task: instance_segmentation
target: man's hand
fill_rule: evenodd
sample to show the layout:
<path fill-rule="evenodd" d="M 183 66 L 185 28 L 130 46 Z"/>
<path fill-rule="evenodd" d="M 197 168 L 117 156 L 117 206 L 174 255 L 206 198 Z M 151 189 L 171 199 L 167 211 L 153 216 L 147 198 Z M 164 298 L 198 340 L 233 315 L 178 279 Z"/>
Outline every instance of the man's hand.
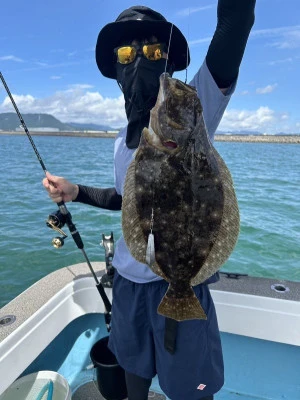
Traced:
<path fill-rule="evenodd" d="M 50 197 L 56 204 L 62 201 L 67 202 L 75 200 L 77 198 L 79 190 L 78 185 L 72 183 L 62 177 L 52 175 L 47 170 L 45 177 L 42 182 Z"/>

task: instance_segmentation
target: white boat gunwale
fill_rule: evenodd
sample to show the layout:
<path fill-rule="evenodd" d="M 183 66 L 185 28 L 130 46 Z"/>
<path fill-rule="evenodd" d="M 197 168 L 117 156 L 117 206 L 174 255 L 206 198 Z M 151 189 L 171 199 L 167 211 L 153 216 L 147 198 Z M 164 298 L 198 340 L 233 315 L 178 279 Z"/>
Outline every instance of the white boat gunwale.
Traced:
<path fill-rule="evenodd" d="M 0 395 L 68 324 L 80 316 L 90 313 L 104 313 L 104 307 L 94 280 L 85 263 L 81 263 L 57 270 L 37 282 L 0 310 L 0 320 L 7 315 L 16 315 L 16 320 L 13 324 L 0 327 L 0 376 L 6 376 L 5 382 L 0 381 Z M 216 307 L 221 331 L 261 339 L 300 346 L 300 282 L 278 281 L 274 279 L 246 277 L 231 279 L 222 274 L 220 282 L 211 285 L 211 291 Z M 98 276 L 102 275 L 105 269 L 105 262 L 94 262 L 93 266 Z M 272 290 L 272 286 L 277 283 L 289 287 L 289 291 L 279 293 Z M 105 290 L 111 301 L 112 296 L 110 288 Z"/>

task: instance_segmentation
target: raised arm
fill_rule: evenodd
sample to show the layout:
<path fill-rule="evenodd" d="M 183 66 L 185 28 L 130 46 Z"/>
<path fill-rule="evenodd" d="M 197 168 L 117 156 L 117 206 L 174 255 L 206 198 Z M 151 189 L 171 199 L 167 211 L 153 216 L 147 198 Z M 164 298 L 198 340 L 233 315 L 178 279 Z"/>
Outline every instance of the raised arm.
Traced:
<path fill-rule="evenodd" d="M 122 200 L 122 196 L 117 193 L 115 188 L 108 188 L 104 189 L 85 186 L 74 184 L 65 179 L 65 178 L 53 175 L 48 172 L 43 180 L 43 184 L 52 200 L 56 203 L 62 201 L 67 202 L 72 201 L 79 202 L 101 208 L 112 210 L 121 210 Z"/>
<path fill-rule="evenodd" d="M 224 89 L 229 88 L 232 83 L 236 80 L 249 35 L 255 19 L 254 12 L 256 0 L 218 0 L 217 14 L 218 18 L 217 26 L 206 57 L 206 62 L 209 70 L 219 88 Z"/>

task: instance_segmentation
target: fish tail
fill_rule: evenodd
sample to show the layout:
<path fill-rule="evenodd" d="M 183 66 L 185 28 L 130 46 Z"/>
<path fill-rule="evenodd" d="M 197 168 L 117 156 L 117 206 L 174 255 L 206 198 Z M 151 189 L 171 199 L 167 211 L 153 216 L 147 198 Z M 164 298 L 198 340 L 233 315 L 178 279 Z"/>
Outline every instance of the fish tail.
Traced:
<path fill-rule="evenodd" d="M 185 297 L 180 298 L 170 295 L 171 290 L 170 289 L 170 285 L 168 289 L 157 309 L 158 313 L 166 317 L 179 321 L 195 319 L 207 319 L 205 312 L 191 287 L 189 291 Z"/>

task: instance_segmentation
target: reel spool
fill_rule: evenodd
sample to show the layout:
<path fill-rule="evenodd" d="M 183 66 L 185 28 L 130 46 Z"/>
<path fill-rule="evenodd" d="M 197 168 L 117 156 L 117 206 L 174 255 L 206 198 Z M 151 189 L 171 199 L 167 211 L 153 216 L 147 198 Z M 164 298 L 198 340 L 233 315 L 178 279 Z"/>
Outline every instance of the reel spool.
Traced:
<path fill-rule="evenodd" d="M 52 243 L 53 247 L 57 248 L 61 248 L 64 244 L 64 241 L 67 236 L 66 234 L 61 228 L 65 225 L 66 221 L 66 216 L 61 213 L 60 210 L 58 210 L 54 212 L 50 214 L 49 214 L 47 222 L 46 220 L 46 225 L 50 228 L 54 230 L 62 235 L 62 237 L 56 237 L 52 239 Z"/>
<path fill-rule="evenodd" d="M 57 248 L 61 248 L 64 244 L 64 239 L 66 238 L 62 237 L 55 237 L 54 239 L 53 237 L 51 244 L 52 242 L 53 247 Z"/>

